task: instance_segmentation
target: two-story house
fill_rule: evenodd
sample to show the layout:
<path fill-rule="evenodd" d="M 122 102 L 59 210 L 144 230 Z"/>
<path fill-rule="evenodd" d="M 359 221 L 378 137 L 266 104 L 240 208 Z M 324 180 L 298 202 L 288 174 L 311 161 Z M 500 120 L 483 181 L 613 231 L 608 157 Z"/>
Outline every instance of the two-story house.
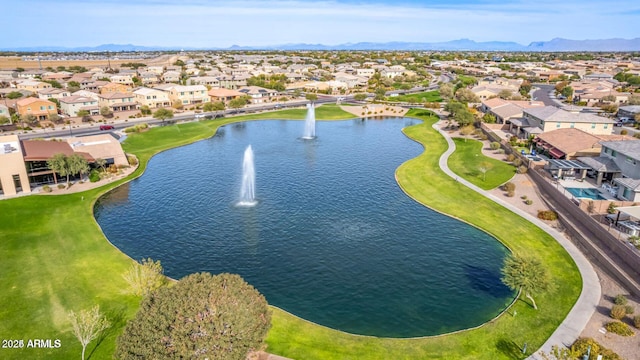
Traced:
<path fill-rule="evenodd" d="M 83 96 L 77 95 L 62 98 L 59 100 L 60 104 L 60 108 L 63 113 L 72 117 L 77 116 L 80 110 L 84 110 L 88 111 L 90 115 L 98 115 L 99 111 L 98 100 L 90 97 Z"/>
<path fill-rule="evenodd" d="M 154 108 L 167 107 L 171 106 L 171 100 L 169 97 L 169 93 L 158 89 L 155 89 L 143 87 L 139 88 L 133 92 L 135 99 L 140 105 L 145 105 L 150 108 Z"/>
<path fill-rule="evenodd" d="M 640 201 L 640 141 L 613 141 L 601 142 L 602 150 L 600 156 L 604 161 L 608 161 L 616 166 L 610 165 L 609 169 L 612 176 L 613 183 L 618 185 L 617 198 L 630 201 Z"/>
<path fill-rule="evenodd" d="M 134 110 L 138 109 L 138 103 L 136 102 L 132 93 L 111 93 L 109 94 L 102 94 L 98 95 L 98 103 L 100 108 L 104 107 L 108 107 L 114 112 Z"/>
<path fill-rule="evenodd" d="M 71 94 L 68 90 L 64 89 L 52 88 L 48 88 L 46 89 L 40 90 L 37 92 L 40 99 L 46 99 L 44 100 L 53 99 L 60 99 L 64 97 L 71 96 Z"/>
<path fill-rule="evenodd" d="M 37 98 L 29 97 L 30 98 L 21 99 L 16 102 L 17 113 L 21 116 L 28 115 L 32 115 L 36 117 L 38 121 L 48 120 L 51 113 L 52 114 L 57 114 L 57 105 L 50 101 Z"/>
<path fill-rule="evenodd" d="M 173 104 L 177 102 L 183 105 L 189 105 L 205 103 L 210 101 L 207 88 L 202 85 L 191 85 L 187 86 L 179 85 L 164 85 L 156 87 L 168 93 L 169 98 Z"/>
<path fill-rule="evenodd" d="M 255 104 L 269 102 L 273 97 L 277 96 L 278 92 L 276 90 L 268 89 L 262 87 L 256 86 L 249 86 L 238 89 L 238 91 L 244 94 L 249 96 L 251 103 Z"/>
<path fill-rule="evenodd" d="M 518 137 L 524 137 L 549 131 L 565 128 L 577 128 L 591 134 L 602 135 L 610 135 L 613 130 L 614 120 L 588 113 L 574 113 L 551 106 L 546 106 L 542 107 L 536 107 L 523 110 L 523 117 L 520 119 L 511 119 L 511 129 Z"/>

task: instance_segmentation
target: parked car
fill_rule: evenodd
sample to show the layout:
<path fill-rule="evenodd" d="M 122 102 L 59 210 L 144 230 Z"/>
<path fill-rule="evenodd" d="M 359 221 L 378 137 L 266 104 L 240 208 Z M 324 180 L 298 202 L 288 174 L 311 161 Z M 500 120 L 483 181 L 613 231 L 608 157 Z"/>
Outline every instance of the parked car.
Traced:
<path fill-rule="evenodd" d="M 114 128 L 114 126 L 110 125 L 101 125 L 100 128 L 100 130 L 113 130 Z"/>

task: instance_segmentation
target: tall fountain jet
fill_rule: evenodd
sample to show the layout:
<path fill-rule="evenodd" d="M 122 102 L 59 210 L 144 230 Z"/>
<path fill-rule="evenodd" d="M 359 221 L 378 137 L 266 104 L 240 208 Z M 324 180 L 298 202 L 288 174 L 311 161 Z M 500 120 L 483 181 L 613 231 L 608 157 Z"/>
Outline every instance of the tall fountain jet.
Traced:
<path fill-rule="evenodd" d="M 302 138 L 305 139 L 312 139 L 316 137 L 315 132 L 315 109 L 313 103 L 311 103 L 307 105 L 307 114 L 305 120 L 305 129 L 304 134 Z"/>
<path fill-rule="evenodd" d="M 240 193 L 240 199 L 238 205 L 241 206 L 253 206 L 256 204 L 255 195 L 255 177 L 254 156 L 253 151 L 251 145 L 248 145 L 244 153 L 243 164 L 242 181 Z"/>

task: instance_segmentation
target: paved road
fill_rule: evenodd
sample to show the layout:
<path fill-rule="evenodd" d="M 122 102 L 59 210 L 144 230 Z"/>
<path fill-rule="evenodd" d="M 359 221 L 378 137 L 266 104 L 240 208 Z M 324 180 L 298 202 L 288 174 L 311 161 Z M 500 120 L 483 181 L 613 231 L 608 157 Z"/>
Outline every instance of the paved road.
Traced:
<path fill-rule="evenodd" d="M 439 165 L 444 172 L 451 177 L 456 179 L 464 185 L 505 207 L 529 221 L 533 223 L 556 239 L 561 246 L 570 254 L 580 271 L 583 281 L 582 291 L 577 301 L 563 322 L 535 354 L 531 355 L 529 359 L 541 360 L 539 352 L 543 351 L 549 354 L 553 345 L 570 345 L 578 338 L 594 313 L 601 297 L 601 288 L 598 276 L 590 263 L 577 247 L 559 232 L 537 218 L 489 193 L 459 177 L 449 169 L 447 162 L 449 157 L 455 150 L 455 145 L 448 133 L 440 130 L 440 121 L 433 126 L 445 137 L 450 148 L 439 158 Z"/>
<path fill-rule="evenodd" d="M 547 106 L 551 106 L 562 107 L 563 105 L 559 100 L 553 99 L 549 97 L 549 93 L 555 89 L 555 85 L 539 84 L 533 84 L 538 89 L 533 92 L 533 98 L 537 101 L 541 101 Z"/>

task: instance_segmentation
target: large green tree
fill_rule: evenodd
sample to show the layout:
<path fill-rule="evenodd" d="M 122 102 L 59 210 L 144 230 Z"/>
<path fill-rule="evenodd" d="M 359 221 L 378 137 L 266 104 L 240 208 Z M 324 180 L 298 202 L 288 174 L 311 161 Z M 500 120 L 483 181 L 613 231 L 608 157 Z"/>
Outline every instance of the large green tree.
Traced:
<path fill-rule="evenodd" d="M 511 289 L 519 291 L 529 299 L 534 309 L 537 309 L 537 305 L 532 295 L 548 290 L 551 286 L 550 276 L 542 264 L 537 258 L 514 255 L 512 254 L 505 259 L 502 271 L 502 282 Z"/>
<path fill-rule="evenodd" d="M 117 341 L 115 357 L 122 360 L 133 359 L 188 359 L 203 358 L 226 360 L 244 360 L 249 352 L 261 348 L 265 337 L 270 326 L 271 316 L 266 300 L 257 290 L 243 280 L 239 275 L 223 274 L 213 276 L 208 273 L 196 273 L 183 278 L 173 286 L 159 288 L 145 297 L 134 319 L 130 321 Z"/>
<path fill-rule="evenodd" d="M 82 175 L 88 173 L 90 167 L 86 159 L 78 154 L 73 154 L 69 156 L 62 153 L 58 153 L 48 160 L 47 159 L 47 164 L 50 169 L 61 176 L 66 176 L 67 187 L 69 187 L 70 175 L 78 174 Z"/>
<path fill-rule="evenodd" d="M 173 118 L 174 115 L 172 110 L 164 109 L 166 108 L 159 108 L 152 114 L 153 118 L 161 120 L 162 120 L 163 124 L 165 120 Z"/>

